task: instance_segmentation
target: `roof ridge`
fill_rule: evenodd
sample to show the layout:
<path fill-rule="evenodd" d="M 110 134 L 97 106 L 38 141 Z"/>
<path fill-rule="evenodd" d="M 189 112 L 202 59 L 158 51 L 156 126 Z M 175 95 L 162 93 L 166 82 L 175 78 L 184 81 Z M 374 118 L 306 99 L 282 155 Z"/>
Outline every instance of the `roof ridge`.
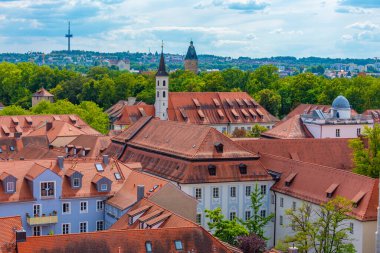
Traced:
<path fill-rule="evenodd" d="M 204 136 L 204 137 L 200 144 L 197 148 L 195 153 L 193 153 L 195 154 L 190 157 L 195 158 L 196 158 L 197 155 L 201 147 L 203 147 L 203 146 L 206 141 L 208 136 L 212 130 L 211 130 L 212 128 L 210 127 L 207 132 Z"/>

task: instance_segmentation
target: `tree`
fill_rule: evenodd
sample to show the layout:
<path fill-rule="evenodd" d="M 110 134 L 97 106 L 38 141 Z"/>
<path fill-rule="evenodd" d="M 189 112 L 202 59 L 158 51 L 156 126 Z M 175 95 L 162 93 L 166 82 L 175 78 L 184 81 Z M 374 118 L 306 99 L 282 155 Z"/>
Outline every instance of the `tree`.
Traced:
<path fill-rule="evenodd" d="M 246 136 L 246 130 L 239 128 L 235 128 L 232 134 L 232 137 L 235 138 L 242 138 Z"/>
<path fill-rule="evenodd" d="M 205 210 L 206 214 L 206 218 L 210 219 L 210 222 L 207 223 L 210 229 L 213 230 L 213 234 L 219 239 L 232 245 L 236 245 L 238 236 L 248 235 L 248 232 L 246 228 L 238 222 L 239 221 L 235 218 L 231 220 L 226 219 L 222 213 L 221 208 L 219 207 L 213 210 Z"/>
<path fill-rule="evenodd" d="M 354 172 L 360 174 L 375 178 L 379 178 L 380 170 L 380 124 L 374 124 L 373 128 L 366 127 L 364 131 L 365 138 L 360 138 L 354 139 L 349 141 L 349 145 L 353 151 Z"/>
<path fill-rule="evenodd" d="M 266 247 L 266 243 L 264 239 L 254 234 L 251 234 L 247 236 L 239 236 L 237 239 L 237 244 L 239 248 L 244 252 L 242 253 L 260 253 L 264 252 Z"/>
<path fill-rule="evenodd" d="M 27 115 L 31 113 L 27 110 L 26 110 L 19 106 L 13 105 L 5 107 L 2 111 L 1 109 L 0 114 L 1 116 L 10 115 Z"/>
<path fill-rule="evenodd" d="M 272 114 L 272 115 L 277 116 L 278 116 L 281 106 L 281 97 L 276 91 L 268 89 L 264 89 L 260 91 L 259 91 L 257 95 L 258 101 L 261 106 L 262 106 Z"/>
<path fill-rule="evenodd" d="M 261 132 L 262 133 L 268 130 L 269 129 L 265 127 L 257 124 L 255 124 L 249 132 L 247 132 L 246 136 L 249 137 L 258 138 L 261 136 Z"/>
<path fill-rule="evenodd" d="M 339 196 L 335 198 L 317 208 L 313 209 L 310 204 L 304 204 L 297 210 L 290 209 L 285 212 L 290 219 L 290 225 L 295 232 L 293 236 L 290 236 L 285 240 L 289 243 L 294 243 L 299 249 L 301 253 L 311 251 L 317 253 L 352 253 L 356 251 L 349 237 L 350 228 L 348 222 L 351 218 L 347 215 L 352 211 L 352 202 L 342 197 Z"/>
<path fill-rule="evenodd" d="M 251 204 L 250 207 L 252 208 L 253 212 L 250 218 L 246 220 L 245 221 L 240 219 L 240 221 L 247 229 L 250 234 L 255 234 L 264 239 L 267 240 L 267 239 L 264 235 L 264 228 L 268 223 L 274 216 L 274 214 L 270 214 L 267 216 L 262 216 L 260 212 L 264 203 L 263 201 L 264 197 L 264 196 L 259 188 L 257 184 L 256 184 L 250 196 L 251 200 Z"/>

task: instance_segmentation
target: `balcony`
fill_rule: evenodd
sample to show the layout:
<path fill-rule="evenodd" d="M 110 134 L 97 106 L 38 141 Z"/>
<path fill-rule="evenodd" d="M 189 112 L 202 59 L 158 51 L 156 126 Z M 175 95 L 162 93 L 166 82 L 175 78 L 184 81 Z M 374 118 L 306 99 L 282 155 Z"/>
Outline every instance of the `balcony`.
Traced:
<path fill-rule="evenodd" d="M 56 215 L 51 215 L 51 216 L 33 217 L 27 217 L 27 223 L 31 226 L 40 225 L 53 224 L 58 223 L 58 216 Z"/>

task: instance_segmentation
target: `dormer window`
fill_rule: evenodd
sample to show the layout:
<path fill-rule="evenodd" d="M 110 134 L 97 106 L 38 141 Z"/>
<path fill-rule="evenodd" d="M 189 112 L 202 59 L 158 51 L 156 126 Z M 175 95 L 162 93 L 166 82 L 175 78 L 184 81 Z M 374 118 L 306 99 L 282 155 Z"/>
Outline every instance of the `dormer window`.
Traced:
<path fill-rule="evenodd" d="M 211 164 L 209 165 L 208 166 L 209 175 L 211 176 L 215 176 L 216 174 L 216 166 Z"/>
<path fill-rule="evenodd" d="M 3 172 L 0 176 L 0 181 L 2 182 L 3 188 L 5 192 L 6 193 L 11 194 L 15 192 L 16 190 L 16 181 L 17 179 L 13 176 L 5 172 Z"/>
<path fill-rule="evenodd" d="M 91 182 L 96 185 L 95 186 L 98 192 L 108 192 L 112 189 L 111 188 L 112 181 L 106 177 L 103 176 L 99 174 L 96 174 Z"/>
<path fill-rule="evenodd" d="M 218 153 L 223 153 L 223 144 L 219 142 L 215 143 L 214 145 L 217 152 Z"/>
<path fill-rule="evenodd" d="M 72 186 L 73 188 L 77 188 L 80 187 L 80 178 L 73 178 L 72 181 Z"/>
<path fill-rule="evenodd" d="M 55 182 L 41 182 L 40 186 L 41 192 L 41 198 L 50 198 L 55 197 Z"/>
<path fill-rule="evenodd" d="M 239 167 L 240 173 L 243 174 L 247 174 L 247 165 L 242 163 L 239 165 Z"/>
<path fill-rule="evenodd" d="M 7 188 L 7 192 L 14 192 L 15 190 L 15 183 L 13 182 L 7 182 L 7 183 L 6 186 L 7 184 L 6 190 Z"/>
<path fill-rule="evenodd" d="M 107 191 L 108 187 L 108 185 L 106 184 L 101 184 L 101 191 Z"/>

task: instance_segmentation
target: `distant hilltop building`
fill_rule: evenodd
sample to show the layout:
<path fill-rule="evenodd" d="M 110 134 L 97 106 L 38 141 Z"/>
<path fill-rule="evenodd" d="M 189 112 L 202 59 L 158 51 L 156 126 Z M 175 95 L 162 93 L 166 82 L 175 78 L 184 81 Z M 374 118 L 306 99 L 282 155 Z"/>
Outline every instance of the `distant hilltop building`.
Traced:
<path fill-rule="evenodd" d="M 127 59 L 116 60 L 112 59 L 107 59 L 103 61 L 104 63 L 105 64 L 110 67 L 113 66 L 117 66 L 119 70 L 130 70 L 130 61 Z"/>
<path fill-rule="evenodd" d="M 32 95 L 32 106 L 34 106 L 38 104 L 40 102 L 44 100 L 52 103 L 53 101 L 54 103 L 54 95 L 48 92 L 46 89 L 42 88 L 36 92 Z"/>
<path fill-rule="evenodd" d="M 185 70 L 190 71 L 196 74 L 198 73 L 198 59 L 195 48 L 193 44 L 193 41 L 190 41 L 190 45 L 187 52 L 184 63 L 185 67 Z"/>

